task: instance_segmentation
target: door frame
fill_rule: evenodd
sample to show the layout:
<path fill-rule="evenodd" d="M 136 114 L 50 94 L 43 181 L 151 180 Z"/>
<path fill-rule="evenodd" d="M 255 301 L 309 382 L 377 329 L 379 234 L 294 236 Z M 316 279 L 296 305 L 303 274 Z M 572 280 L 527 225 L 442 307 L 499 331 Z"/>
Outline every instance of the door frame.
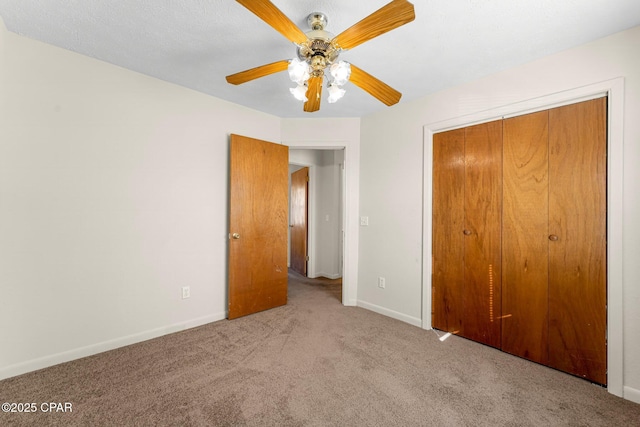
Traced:
<path fill-rule="evenodd" d="M 477 124 L 526 114 L 601 97 L 608 96 L 607 149 L 607 339 L 607 391 L 622 398 L 624 394 L 623 369 L 623 251 L 622 245 L 623 229 L 623 156 L 624 81 L 622 77 L 539 97 L 443 121 L 428 124 L 423 127 L 423 158 L 424 162 L 423 185 L 423 221 L 422 298 L 422 329 L 432 329 L 431 320 L 432 290 L 431 278 L 432 270 L 432 194 L 433 134 L 439 132 Z"/>

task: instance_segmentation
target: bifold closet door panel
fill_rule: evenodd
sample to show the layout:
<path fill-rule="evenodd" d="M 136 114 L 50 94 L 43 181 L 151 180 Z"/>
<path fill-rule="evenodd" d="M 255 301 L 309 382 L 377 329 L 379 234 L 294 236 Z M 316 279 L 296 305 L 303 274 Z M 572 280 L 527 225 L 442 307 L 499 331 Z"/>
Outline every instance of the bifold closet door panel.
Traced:
<path fill-rule="evenodd" d="M 502 327 L 502 350 L 506 352 L 544 364 L 548 364 L 548 251 L 549 247 L 548 232 L 548 111 L 505 119 L 503 123 L 503 190 Z"/>
<path fill-rule="evenodd" d="M 499 348 L 501 340 L 501 226 L 502 200 L 502 121 L 495 121 L 465 128 L 465 178 L 464 229 L 459 231 L 464 235 L 464 268 L 465 286 L 464 293 L 463 336 L 476 341 Z"/>
<path fill-rule="evenodd" d="M 549 365 L 553 367 L 606 385 L 606 106 L 606 97 L 549 110 L 550 188 L 550 216 L 549 231 L 550 235 L 549 328 Z"/>
<path fill-rule="evenodd" d="M 432 254 L 432 327 L 445 331 L 460 334 L 462 330 L 464 280 L 464 243 L 462 231 L 464 223 L 464 141 L 465 133 L 464 129 L 435 134 L 433 138 L 433 177 Z"/>

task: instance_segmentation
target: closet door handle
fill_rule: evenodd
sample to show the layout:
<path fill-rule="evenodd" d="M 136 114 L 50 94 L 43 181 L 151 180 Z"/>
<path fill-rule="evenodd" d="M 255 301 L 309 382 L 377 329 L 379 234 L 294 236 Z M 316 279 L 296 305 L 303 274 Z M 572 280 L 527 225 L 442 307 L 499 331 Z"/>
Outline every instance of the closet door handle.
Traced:
<path fill-rule="evenodd" d="M 472 231 L 471 231 L 467 229 L 465 229 L 464 231 L 463 229 L 463 234 L 467 236 L 472 234 Z"/>
<path fill-rule="evenodd" d="M 548 237 L 550 241 L 556 241 L 560 238 L 556 235 L 554 234 L 550 234 L 552 235 L 548 235 L 550 236 Z"/>

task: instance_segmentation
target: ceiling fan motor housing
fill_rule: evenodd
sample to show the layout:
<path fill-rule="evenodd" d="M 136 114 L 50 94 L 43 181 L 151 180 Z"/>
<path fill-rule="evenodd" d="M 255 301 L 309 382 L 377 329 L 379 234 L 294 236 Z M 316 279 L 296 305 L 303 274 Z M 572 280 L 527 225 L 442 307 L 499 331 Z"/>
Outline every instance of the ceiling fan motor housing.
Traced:
<path fill-rule="evenodd" d="M 299 59 L 309 63 L 314 74 L 320 75 L 325 68 L 333 63 L 338 57 L 341 50 L 334 46 L 331 42 L 334 37 L 334 35 L 324 30 L 328 20 L 327 16 L 320 12 L 314 12 L 307 17 L 307 21 L 312 30 L 305 33 L 308 39 L 304 42 L 298 45 L 297 51 Z"/>
<path fill-rule="evenodd" d="M 307 22 L 309 26 L 312 30 L 324 30 L 328 22 L 328 18 L 324 13 L 320 12 L 314 12 L 307 16 Z"/>

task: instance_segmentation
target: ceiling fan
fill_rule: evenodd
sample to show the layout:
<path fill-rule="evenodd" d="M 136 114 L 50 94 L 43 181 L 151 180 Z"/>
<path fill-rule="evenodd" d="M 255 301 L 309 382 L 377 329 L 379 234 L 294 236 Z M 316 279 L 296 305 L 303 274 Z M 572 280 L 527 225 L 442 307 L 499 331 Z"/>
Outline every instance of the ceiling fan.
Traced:
<path fill-rule="evenodd" d="M 292 81 L 298 86 L 289 90 L 295 97 L 304 102 L 304 111 L 309 112 L 319 111 L 323 79 L 327 70 L 329 102 L 334 102 L 346 92 L 341 88 L 348 80 L 388 106 L 395 104 L 400 100 L 402 94 L 378 79 L 352 64 L 337 60 L 341 51 L 351 49 L 365 42 L 414 20 L 415 18 L 414 6 L 406 0 L 394 0 L 371 14 L 336 36 L 324 30 L 328 19 L 323 13 L 315 12 L 308 16 L 307 20 L 312 30 L 306 33 L 301 30 L 269 0 L 235 0 L 272 27 L 297 46 L 297 58 L 274 62 L 227 76 L 227 82 L 237 85 L 268 75 L 287 70 Z"/>

